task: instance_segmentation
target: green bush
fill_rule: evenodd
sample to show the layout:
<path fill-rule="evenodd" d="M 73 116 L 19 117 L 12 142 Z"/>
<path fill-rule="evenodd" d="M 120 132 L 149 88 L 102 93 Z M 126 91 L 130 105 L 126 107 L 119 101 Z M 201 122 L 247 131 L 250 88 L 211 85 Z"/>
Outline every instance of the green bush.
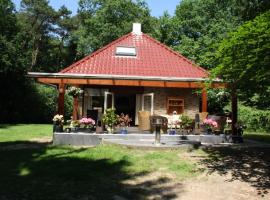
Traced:
<path fill-rule="evenodd" d="M 240 104 L 238 108 L 238 119 L 242 121 L 247 127 L 248 130 L 261 131 L 270 131 L 270 110 L 260 110 L 253 107 L 251 107 L 245 106 Z"/>
<path fill-rule="evenodd" d="M 10 78 L 13 81 L 7 81 L 3 82 L 3 88 L 2 93 L 4 98 L 0 98 L 0 122 L 3 123 L 52 123 L 52 118 L 57 111 L 57 100 L 58 96 L 57 89 L 50 86 L 35 83 L 29 80 L 25 81 L 15 82 Z M 65 119 L 69 119 L 71 115 L 72 109 L 72 97 L 65 95 Z"/>

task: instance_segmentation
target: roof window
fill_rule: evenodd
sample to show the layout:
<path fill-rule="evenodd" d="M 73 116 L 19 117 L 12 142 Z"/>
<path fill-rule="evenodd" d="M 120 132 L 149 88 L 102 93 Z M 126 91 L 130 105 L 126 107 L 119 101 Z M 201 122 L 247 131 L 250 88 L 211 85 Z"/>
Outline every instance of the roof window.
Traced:
<path fill-rule="evenodd" d="M 136 49 L 135 47 L 121 46 L 117 46 L 116 49 L 116 55 L 121 56 L 136 56 Z"/>

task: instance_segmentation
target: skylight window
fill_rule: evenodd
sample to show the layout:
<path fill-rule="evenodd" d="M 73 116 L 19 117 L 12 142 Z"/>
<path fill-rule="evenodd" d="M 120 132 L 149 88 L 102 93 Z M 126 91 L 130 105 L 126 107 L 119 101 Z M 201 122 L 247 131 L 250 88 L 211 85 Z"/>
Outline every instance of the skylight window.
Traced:
<path fill-rule="evenodd" d="M 119 46 L 117 47 L 116 48 L 116 55 L 121 56 L 136 56 L 136 49 L 135 47 Z"/>

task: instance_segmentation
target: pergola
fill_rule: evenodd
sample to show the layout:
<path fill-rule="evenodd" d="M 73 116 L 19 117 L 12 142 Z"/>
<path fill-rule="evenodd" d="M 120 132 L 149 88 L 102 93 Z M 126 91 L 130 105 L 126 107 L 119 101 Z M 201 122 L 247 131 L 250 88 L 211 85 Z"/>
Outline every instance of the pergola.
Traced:
<path fill-rule="evenodd" d="M 233 86 L 227 83 L 222 82 L 218 80 L 209 83 L 206 79 L 174 79 L 170 78 L 164 79 L 157 77 L 152 77 L 144 78 L 140 77 L 114 76 L 113 75 L 109 76 L 85 75 L 72 74 L 52 73 L 43 73 L 29 72 L 28 76 L 35 78 L 39 82 L 45 84 L 52 84 L 57 86 L 58 90 L 58 113 L 63 115 L 64 111 L 64 103 L 65 89 L 67 85 L 71 85 L 77 87 L 81 87 L 86 85 L 99 86 L 123 86 L 134 87 L 138 86 L 145 87 L 177 88 L 181 88 L 200 89 L 201 91 L 202 108 L 202 112 L 207 112 L 207 89 L 210 88 L 231 88 L 231 94 L 232 124 L 237 124 L 237 97 L 236 92 Z M 78 103 L 78 97 L 74 97 L 73 110 L 73 118 L 76 119 L 77 117 Z M 233 126 L 233 133 L 236 134 L 235 126 Z"/>

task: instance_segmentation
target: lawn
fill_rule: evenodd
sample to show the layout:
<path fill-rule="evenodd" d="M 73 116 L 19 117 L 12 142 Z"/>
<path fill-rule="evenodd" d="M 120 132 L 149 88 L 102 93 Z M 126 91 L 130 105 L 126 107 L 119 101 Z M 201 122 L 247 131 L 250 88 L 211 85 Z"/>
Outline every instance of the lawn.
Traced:
<path fill-rule="evenodd" d="M 262 142 L 269 143 L 270 143 L 270 133 L 266 133 L 252 132 L 246 132 L 245 134 L 244 132 L 244 136 L 243 134 L 244 139 L 249 139 Z"/>
<path fill-rule="evenodd" d="M 52 135 L 52 125 L 44 124 L 18 124 L 14 125 L 4 124 L 0 124 L 0 142 L 6 142 L 19 141 L 28 140 L 36 138 L 45 137 L 51 137 Z"/>
<path fill-rule="evenodd" d="M 132 149 L 115 145 L 103 145 L 93 148 L 86 148 L 58 147 L 45 144 L 39 144 L 29 139 L 51 135 L 51 125 L 16 125 L 14 126 L 2 126 L 0 133 L 0 199 L 97 199 L 115 199 L 115 195 L 121 196 L 130 199 L 145 199 L 151 192 L 155 191 L 160 182 L 164 183 L 172 181 L 165 177 L 159 177 L 157 181 L 150 181 L 146 180 L 142 182 L 130 184 L 128 181 L 149 176 L 155 172 L 162 174 L 169 174 L 177 180 L 192 178 L 201 173 L 198 166 L 193 162 L 188 160 L 181 156 L 184 150 L 148 150 Z M 173 189 L 164 187 L 158 191 L 168 191 Z"/>

